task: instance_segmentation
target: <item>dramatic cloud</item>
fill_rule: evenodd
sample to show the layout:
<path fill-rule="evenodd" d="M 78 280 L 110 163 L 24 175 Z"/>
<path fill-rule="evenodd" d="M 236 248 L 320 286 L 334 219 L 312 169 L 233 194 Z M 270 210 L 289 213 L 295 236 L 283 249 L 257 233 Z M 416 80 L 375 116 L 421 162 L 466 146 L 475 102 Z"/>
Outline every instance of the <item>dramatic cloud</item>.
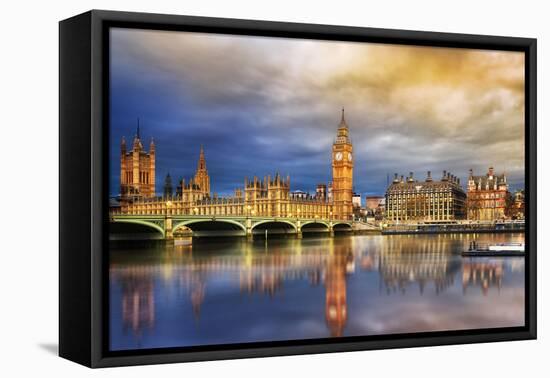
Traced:
<path fill-rule="evenodd" d="M 111 32 L 111 194 L 118 194 L 118 155 L 121 136 L 133 136 L 137 117 L 141 119 L 143 136 L 154 137 L 157 147 L 157 191 L 161 191 L 164 176 L 168 171 L 175 178 L 192 176 L 195 168 L 200 144 L 204 144 L 213 190 L 226 195 L 242 184 L 245 176 L 272 174 L 276 171 L 291 175 L 292 189 L 313 190 L 317 182 L 327 182 L 331 180 L 330 151 L 340 117 L 340 110 L 344 105 L 355 152 L 354 184 L 356 192 L 378 194 L 384 193 L 388 175 L 413 171 L 420 180 L 429 169 L 437 176 L 443 170 L 449 170 L 465 181 L 469 167 L 482 174 L 492 164 L 498 172 L 506 172 L 514 189 L 524 187 L 524 57 L 522 53 L 406 46 L 155 31 L 116 29 Z"/>

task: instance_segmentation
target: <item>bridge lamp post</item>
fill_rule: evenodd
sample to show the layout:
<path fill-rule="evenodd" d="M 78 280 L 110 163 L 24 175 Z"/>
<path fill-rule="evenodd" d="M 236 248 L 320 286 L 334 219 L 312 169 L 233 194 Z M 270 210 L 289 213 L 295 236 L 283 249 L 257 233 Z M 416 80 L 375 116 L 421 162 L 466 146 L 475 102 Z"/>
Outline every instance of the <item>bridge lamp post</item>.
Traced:
<path fill-rule="evenodd" d="M 170 214 L 170 210 L 172 205 L 172 202 L 171 201 L 167 201 L 166 203 L 167 213 Z"/>
<path fill-rule="evenodd" d="M 247 216 L 251 216 L 250 215 L 251 206 L 249 205 L 248 204 L 246 208 L 247 210 Z"/>
<path fill-rule="evenodd" d="M 193 210 L 193 211 L 196 216 L 198 212 L 198 208 L 196 206 Z"/>

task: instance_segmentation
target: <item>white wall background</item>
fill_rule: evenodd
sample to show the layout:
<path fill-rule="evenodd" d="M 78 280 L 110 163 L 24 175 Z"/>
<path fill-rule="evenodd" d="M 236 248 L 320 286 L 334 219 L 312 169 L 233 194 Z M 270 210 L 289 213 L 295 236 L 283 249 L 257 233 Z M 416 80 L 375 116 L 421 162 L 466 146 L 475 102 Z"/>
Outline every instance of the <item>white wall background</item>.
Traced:
<path fill-rule="evenodd" d="M 0 178 L 0 238 L 0 376 L 113 376 L 244 377 L 341 376 L 471 377 L 484 376 L 495 377 L 546 376 L 550 370 L 549 356 L 548 291 L 550 270 L 546 253 L 548 237 L 544 234 L 550 222 L 539 215 L 550 214 L 548 195 L 550 180 L 546 164 L 550 162 L 548 121 L 550 50 L 550 19 L 546 1 L 476 1 L 466 0 L 454 1 L 422 0 L 348 1 L 248 0 L 126 1 L 5 1 L 1 7 L 0 38 L 0 95 Z M 539 227 L 539 341 L 532 341 L 301 356 L 94 370 L 86 369 L 56 356 L 57 341 L 58 145 L 58 21 L 93 8 L 225 17 L 437 31 L 536 37 L 538 42 Z"/>

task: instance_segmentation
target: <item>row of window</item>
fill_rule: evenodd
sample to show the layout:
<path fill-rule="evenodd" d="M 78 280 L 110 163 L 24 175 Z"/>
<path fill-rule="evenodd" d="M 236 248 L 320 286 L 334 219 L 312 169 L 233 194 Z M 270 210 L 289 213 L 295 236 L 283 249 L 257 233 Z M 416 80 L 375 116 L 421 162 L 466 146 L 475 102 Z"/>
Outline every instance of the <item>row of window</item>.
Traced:
<path fill-rule="evenodd" d="M 480 199 L 506 198 L 506 192 L 500 192 L 496 193 L 477 193 L 469 195 L 469 199 L 474 200 L 478 199 L 482 198 Z"/>
<path fill-rule="evenodd" d="M 133 184 L 134 174 L 133 176 L 133 171 L 123 171 L 122 174 L 122 182 L 125 184 Z M 150 184 L 150 174 L 151 173 L 142 171 L 140 172 L 139 173 L 139 183 L 142 184 Z"/>

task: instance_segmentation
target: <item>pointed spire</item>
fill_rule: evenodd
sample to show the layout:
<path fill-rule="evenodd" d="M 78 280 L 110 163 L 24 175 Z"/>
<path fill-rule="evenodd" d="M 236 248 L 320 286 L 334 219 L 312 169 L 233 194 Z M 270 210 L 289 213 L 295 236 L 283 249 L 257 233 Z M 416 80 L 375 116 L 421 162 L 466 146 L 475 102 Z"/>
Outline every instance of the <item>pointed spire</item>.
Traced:
<path fill-rule="evenodd" d="M 348 135 L 349 131 L 348 130 L 348 126 L 345 120 L 344 108 L 342 108 L 342 112 L 341 119 L 340 123 L 338 127 L 337 137 L 335 142 L 336 144 L 349 143 L 350 141 Z"/>
<path fill-rule="evenodd" d="M 140 129 L 139 118 L 137 118 L 137 127 L 136 132 L 133 143 L 133 149 L 137 151 L 137 150 L 141 150 L 143 147 L 141 143 L 140 136 Z"/>
<path fill-rule="evenodd" d="M 346 127 L 347 129 L 347 124 L 345 118 L 345 110 L 346 109 L 342 108 L 341 119 L 339 126 L 339 128 L 341 128 Z"/>
<path fill-rule="evenodd" d="M 206 164 L 204 152 L 203 146 L 201 143 L 200 147 L 200 151 L 198 165 L 198 170 L 206 170 Z"/>

